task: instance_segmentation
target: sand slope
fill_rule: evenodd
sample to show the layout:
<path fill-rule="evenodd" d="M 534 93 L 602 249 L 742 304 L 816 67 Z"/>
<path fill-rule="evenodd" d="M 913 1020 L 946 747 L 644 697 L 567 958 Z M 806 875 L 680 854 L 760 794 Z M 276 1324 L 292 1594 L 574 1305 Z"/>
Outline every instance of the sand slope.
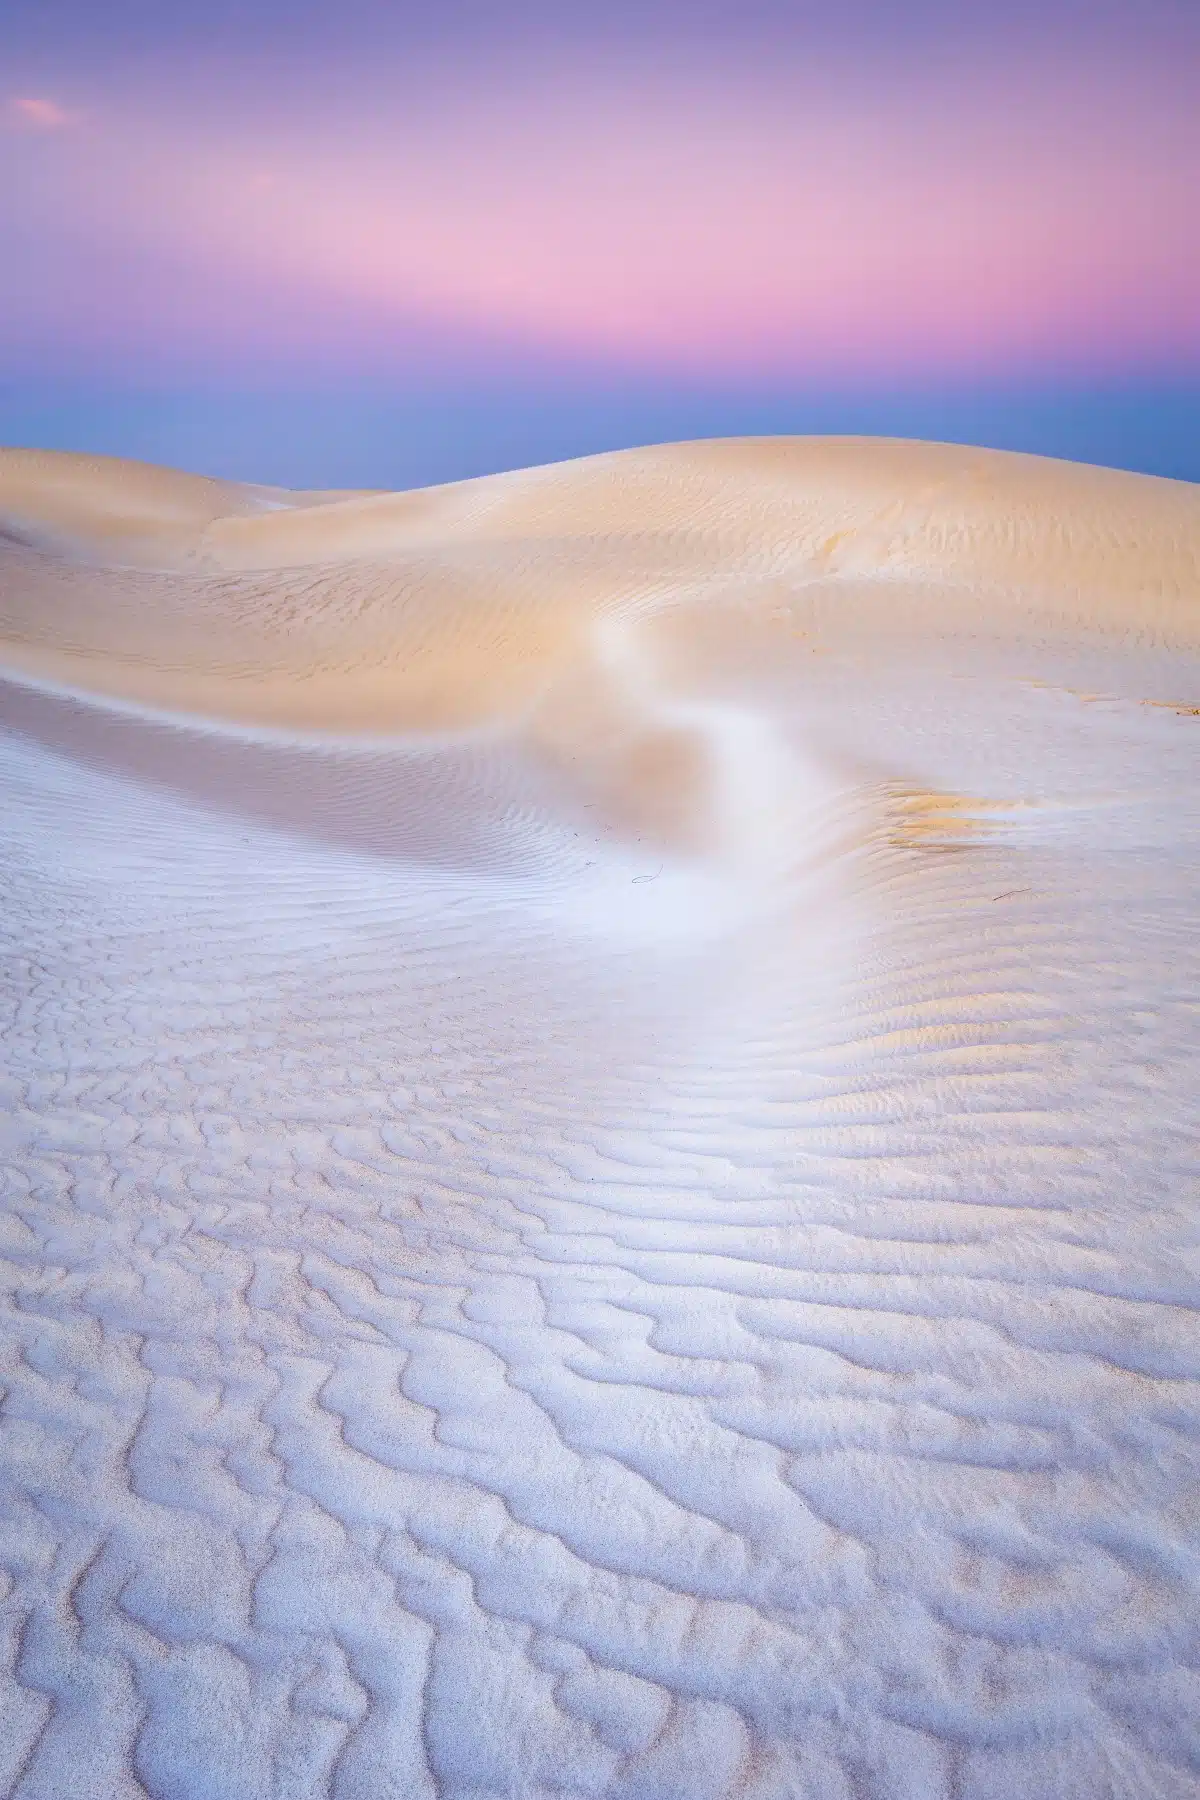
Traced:
<path fill-rule="evenodd" d="M 409 494 L 291 495 L 97 459 L 0 452 L 0 933 L 5 951 L 0 1211 L 0 1794 L 223 1800 L 273 1795 L 947 1800 L 1200 1795 L 1200 1369 L 1197 1128 L 1200 1123 L 1200 491 L 1188 485 L 950 447 L 841 439 L 664 446 Z"/>

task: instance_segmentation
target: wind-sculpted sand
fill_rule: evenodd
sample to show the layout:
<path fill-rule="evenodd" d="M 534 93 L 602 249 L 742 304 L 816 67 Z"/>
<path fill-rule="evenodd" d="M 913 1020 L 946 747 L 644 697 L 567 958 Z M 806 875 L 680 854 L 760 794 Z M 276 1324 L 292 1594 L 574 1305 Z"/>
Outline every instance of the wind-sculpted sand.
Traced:
<path fill-rule="evenodd" d="M 1200 1794 L 1200 721 L 1200 489 L 989 452 L 884 442 L 785 440 L 668 446 L 401 495 L 286 495 L 113 462 L 11 451 L 0 456 L 0 759 L 5 983 L 0 1250 L 0 1793 L 26 1800 L 495 1800 L 1179 1800 Z"/>

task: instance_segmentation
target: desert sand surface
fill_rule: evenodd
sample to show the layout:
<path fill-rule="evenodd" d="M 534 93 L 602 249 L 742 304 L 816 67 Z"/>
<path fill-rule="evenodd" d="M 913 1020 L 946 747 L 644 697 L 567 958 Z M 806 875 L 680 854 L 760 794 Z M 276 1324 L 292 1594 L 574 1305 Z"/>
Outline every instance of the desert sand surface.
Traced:
<path fill-rule="evenodd" d="M 994 1800 L 1195 1800 L 1200 1764 L 1200 488 L 985 450 L 886 441 L 779 439 L 665 445 L 407 493 L 285 493 L 86 456 L 0 451 L 0 926 L 5 968 L 0 1074 L 0 1794 L 19 1800 Z"/>

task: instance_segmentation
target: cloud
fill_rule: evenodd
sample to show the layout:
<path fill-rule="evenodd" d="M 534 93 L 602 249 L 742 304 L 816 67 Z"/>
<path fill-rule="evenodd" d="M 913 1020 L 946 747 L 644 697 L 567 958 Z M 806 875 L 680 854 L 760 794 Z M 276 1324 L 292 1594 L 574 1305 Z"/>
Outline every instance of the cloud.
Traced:
<path fill-rule="evenodd" d="M 6 108 L 9 118 L 18 125 L 37 130 L 51 131 L 65 128 L 73 122 L 73 115 L 54 101 L 44 96 L 24 95 L 11 97 Z"/>
<path fill-rule="evenodd" d="M 44 142 L 33 181 L 0 183 L 0 216 L 23 220 L 23 278 L 0 293 L 0 337 L 158 346 L 168 355 L 321 357 L 361 369 L 391 358 L 406 342 L 516 346 L 658 372 L 820 378 L 1132 367 L 1200 357 L 1200 251 L 1185 229 L 1200 171 L 1200 123 L 1183 84 L 1139 83 L 1110 68 L 1068 75 L 1056 65 L 1022 79 L 1020 132 L 1013 132 L 1013 71 L 968 70 L 959 86 L 850 79 L 700 80 L 652 70 L 636 83 L 597 70 L 529 71 L 525 85 L 496 92 L 473 80 L 396 109 L 365 86 L 264 113 L 257 99 L 116 95 Z M 91 118 L 86 154 L 50 155 L 68 144 Z M 48 129 L 26 106 L 26 133 Z"/>

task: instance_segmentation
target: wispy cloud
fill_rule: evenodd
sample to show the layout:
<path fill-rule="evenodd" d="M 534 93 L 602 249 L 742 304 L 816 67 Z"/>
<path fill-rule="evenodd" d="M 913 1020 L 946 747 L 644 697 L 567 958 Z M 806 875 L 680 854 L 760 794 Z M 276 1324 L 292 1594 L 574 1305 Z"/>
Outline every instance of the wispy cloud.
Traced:
<path fill-rule="evenodd" d="M 5 110 L 10 121 L 16 125 L 35 130 L 52 131 L 64 129 L 74 122 L 74 115 L 49 97 L 36 95 L 21 95 L 11 97 L 7 102 Z"/>
<path fill-rule="evenodd" d="M 957 82 L 912 73 L 903 85 L 845 70 L 701 78 L 651 70 L 636 82 L 609 68 L 563 64 L 497 90 L 479 74 L 392 106 L 371 82 L 289 97 L 273 112 L 252 95 L 110 93 L 87 115 L 21 102 L 28 130 L 91 120 L 86 154 L 23 156 L 0 192 L 0 239 L 7 218 L 23 230 L 21 270 L 0 292 L 0 341 L 159 345 L 166 354 L 298 358 L 315 353 L 348 367 L 373 366 L 433 337 L 447 349 L 503 344 L 645 370 L 816 379 L 1077 368 L 1122 369 L 1200 358 L 1200 248 L 1189 226 L 1200 167 L 1200 128 L 1187 84 L 1100 67 L 964 68 Z"/>

